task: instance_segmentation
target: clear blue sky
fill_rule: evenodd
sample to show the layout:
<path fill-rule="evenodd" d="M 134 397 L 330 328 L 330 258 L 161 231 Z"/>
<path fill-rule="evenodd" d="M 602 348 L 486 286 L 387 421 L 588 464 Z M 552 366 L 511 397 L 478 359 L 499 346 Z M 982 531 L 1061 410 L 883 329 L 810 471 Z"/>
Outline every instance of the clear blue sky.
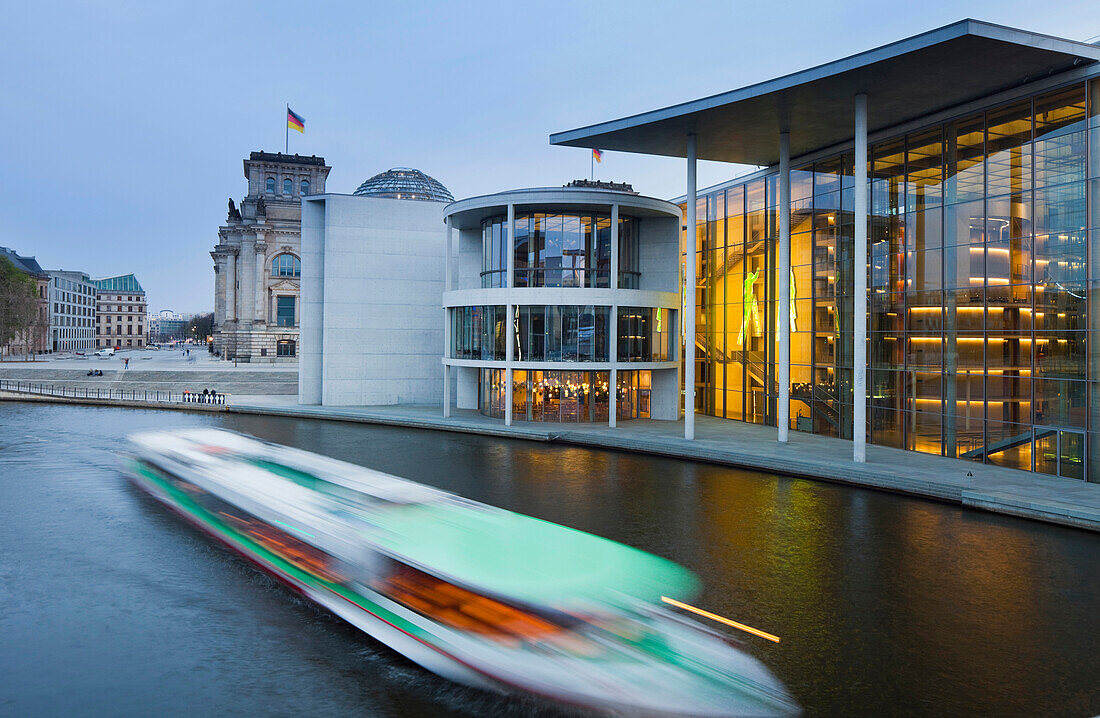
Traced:
<path fill-rule="evenodd" d="M 525 186 L 559 185 L 590 172 L 587 150 L 549 147 L 548 134 L 728 90 L 845 56 L 968 17 L 1080 40 L 1100 34 L 1100 5 L 1094 0 L 967 2 L 655 2 L 609 0 L 547 3 L 299 2 L 151 2 L 7 2 L 0 27 L 3 190 L 0 194 L 0 244 L 37 257 L 44 267 L 84 270 L 95 276 L 134 272 L 147 290 L 151 310 L 209 311 L 212 304 L 212 250 L 230 198 L 246 193 L 241 161 L 252 150 L 282 150 L 285 102 L 307 119 L 305 136 L 291 133 L 291 152 L 323 155 L 332 167 L 328 191 L 351 192 L 367 177 L 394 166 L 415 166 L 440 180 L 460 197 Z M 642 193 L 668 198 L 683 193 L 683 161 L 606 152 L 597 178 L 630 182 Z M 744 168 L 703 162 L 700 183 L 721 182 Z"/>

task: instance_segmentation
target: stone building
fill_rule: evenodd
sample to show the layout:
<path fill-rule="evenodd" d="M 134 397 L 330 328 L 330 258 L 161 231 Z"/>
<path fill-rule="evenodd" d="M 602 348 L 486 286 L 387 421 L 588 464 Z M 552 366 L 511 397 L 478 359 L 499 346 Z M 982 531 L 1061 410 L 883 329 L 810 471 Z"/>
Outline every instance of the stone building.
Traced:
<path fill-rule="evenodd" d="M 41 267 L 33 256 L 25 257 L 6 247 L 0 247 L 0 256 L 10 261 L 16 269 L 30 276 L 36 283 L 37 304 L 35 318 L 27 329 L 20 333 L 6 345 L 0 345 L 0 355 L 25 355 L 45 352 L 49 350 L 50 303 L 48 298 L 50 277 Z"/>
<path fill-rule="evenodd" d="M 248 183 L 248 192 L 238 207 L 230 199 L 227 223 L 219 229 L 218 243 L 211 253 L 215 267 L 215 286 L 213 350 L 225 358 L 248 362 L 297 361 L 300 312 L 301 238 L 301 198 L 306 195 L 323 193 L 329 169 L 322 157 L 261 152 L 252 152 L 244 164 L 244 173 Z"/>
<path fill-rule="evenodd" d="M 95 348 L 95 334 L 96 289 L 86 273 L 77 271 L 49 270 L 49 336 L 50 348 L 54 351 L 85 351 Z"/>
<path fill-rule="evenodd" d="M 91 280 L 96 288 L 96 348 L 144 348 L 148 342 L 146 318 L 146 302 L 144 290 L 133 274 L 129 274 Z"/>

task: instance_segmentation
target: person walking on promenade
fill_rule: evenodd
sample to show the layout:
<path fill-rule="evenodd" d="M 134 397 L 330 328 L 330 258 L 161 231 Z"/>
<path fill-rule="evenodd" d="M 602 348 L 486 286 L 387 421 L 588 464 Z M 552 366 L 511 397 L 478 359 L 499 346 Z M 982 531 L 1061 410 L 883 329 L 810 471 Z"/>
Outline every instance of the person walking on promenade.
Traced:
<path fill-rule="evenodd" d="M 123 359 L 124 366 L 124 370 L 128 370 L 129 357 L 127 357 Z"/>

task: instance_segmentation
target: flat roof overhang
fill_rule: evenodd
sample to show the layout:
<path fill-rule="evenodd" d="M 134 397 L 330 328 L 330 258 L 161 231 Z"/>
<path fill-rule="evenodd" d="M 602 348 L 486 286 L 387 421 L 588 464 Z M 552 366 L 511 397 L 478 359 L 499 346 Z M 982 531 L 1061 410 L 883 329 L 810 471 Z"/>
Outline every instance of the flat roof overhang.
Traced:
<path fill-rule="evenodd" d="M 833 62 L 721 94 L 633 116 L 550 135 L 550 144 L 686 158 L 688 133 L 697 134 L 697 159 L 763 166 L 775 165 L 779 158 L 779 133 L 789 131 L 792 158 L 850 140 L 854 134 L 854 95 L 868 94 L 868 131 L 875 132 L 1082 65 L 1100 61 L 1100 47 L 969 19 Z"/>

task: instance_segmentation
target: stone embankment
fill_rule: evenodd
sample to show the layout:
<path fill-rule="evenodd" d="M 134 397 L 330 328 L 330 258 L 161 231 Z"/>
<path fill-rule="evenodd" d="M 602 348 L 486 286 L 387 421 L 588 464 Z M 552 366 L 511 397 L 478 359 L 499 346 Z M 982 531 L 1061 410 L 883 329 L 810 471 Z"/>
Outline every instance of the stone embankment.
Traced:
<path fill-rule="evenodd" d="M 0 378 L 12 381 L 31 382 L 59 387 L 85 389 L 124 389 L 128 391 L 201 392 L 205 389 L 233 395 L 296 395 L 298 390 L 297 371 L 265 371 L 242 369 L 157 370 L 145 369 L 107 369 L 89 364 L 70 368 L 34 368 L 23 366 L 4 366 L 0 363 Z M 88 369 L 101 369 L 104 375 L 95 377 L 87 376 Z"/>

